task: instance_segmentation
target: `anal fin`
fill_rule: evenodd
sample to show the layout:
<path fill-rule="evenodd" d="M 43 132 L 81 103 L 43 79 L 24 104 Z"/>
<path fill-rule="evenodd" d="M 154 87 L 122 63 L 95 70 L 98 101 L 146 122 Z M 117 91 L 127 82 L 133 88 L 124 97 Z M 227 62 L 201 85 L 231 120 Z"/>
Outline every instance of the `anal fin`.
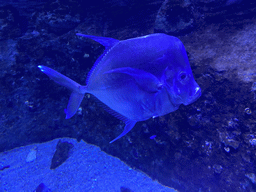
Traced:
<path fill-rule="evenodd" d="M 110 143 L 112 143 L 125 135 L 133 128 L 136 123 L 136 121 L 130 121 L 126 122 L 126 126 L 125 124 L 124 130 L 119 136 L 114 139 L 115 140 L 110 141 Z"/>

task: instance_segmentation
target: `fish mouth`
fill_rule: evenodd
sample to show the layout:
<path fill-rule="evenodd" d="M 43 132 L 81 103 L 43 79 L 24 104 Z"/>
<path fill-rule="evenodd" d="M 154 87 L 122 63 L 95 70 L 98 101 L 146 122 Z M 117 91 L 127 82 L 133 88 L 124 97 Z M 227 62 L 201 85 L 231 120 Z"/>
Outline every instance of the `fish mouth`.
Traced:
<path fill-rule="evenodd" d="M 194 92 L 192 96 L 188 96 L 190 97 L 182 104 L 187 105 L 188 105 L 196 101 L 201 95 L 201 90 L 199 86 L 197 86 L 194 90 Z"/>

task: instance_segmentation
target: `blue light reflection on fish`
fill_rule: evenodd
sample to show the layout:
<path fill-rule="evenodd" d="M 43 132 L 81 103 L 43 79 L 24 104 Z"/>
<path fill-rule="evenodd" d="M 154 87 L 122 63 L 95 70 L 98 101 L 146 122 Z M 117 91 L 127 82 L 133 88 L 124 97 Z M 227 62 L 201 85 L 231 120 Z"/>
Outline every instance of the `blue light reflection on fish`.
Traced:
<path fill-rule="evenodd" d="M 96 61 L 87 78 L 86 85 L 82 86 L 69 78 L 50 68 L 42 65 L 38 66 L 40 70 L 57 83 L 66 87 L 72 91 L 66 110 L 65 108 L 66 119 L 70 118 L 77 112 L 85 93 L 89 93 L 95 96 L 108 107 L 107 110 L 116 117 L 125 122 L 124 131 L 116 138 L 109 143 L 111 143 L 122 137 L 130 131 L 138 121 L 143 121 L 152 117 L 163 116 L 178 109 L 180 104 L 188 105 L 200 97 L 201 91 L 193 76 L 185 49 L 182 43 L 178 38 L 164 34 L 158 33 L 140 37 L 120 41 L 116 39 L 86 35 L 78 33 L 77 35 L 92 39 L 105 46 L 105 50 L 101 56 Z"/>

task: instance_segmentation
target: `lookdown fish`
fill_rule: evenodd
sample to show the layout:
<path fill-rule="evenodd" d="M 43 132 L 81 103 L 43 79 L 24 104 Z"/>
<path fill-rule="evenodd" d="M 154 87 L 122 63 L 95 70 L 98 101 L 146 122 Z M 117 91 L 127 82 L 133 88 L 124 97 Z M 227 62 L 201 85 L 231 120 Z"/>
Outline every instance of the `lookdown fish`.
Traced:
<path fill-rule="evenodd" d="M 57 83 L 71 90 L 71 94 L 66 110 L 65 108 L 66 120 L 70 118 L 76 113 L 86 92 L 93 95 L 106 105 L 109 112 L 124 122 L 125 126 L 123 131 L 120 135 L 110 142 L 111 143 L 125 135 L 135 126 L 136 122 L 146 120 L 152 117 L 163 116 L 178 109 L 180 104 L 189 105 L 201 96 L 201 89 L 194 79 L 192 72 L 184 46 L 178 38 L 164 34 L 158 33 L 120 41 L 112 38 L 101 37 L 81 34 L 76 35 L 91 39 L 103 45 L 105 49 L 102 55 L 98 58 L 87 77 L 86 85 L 81 85 L 51 68 L 45 66 L 39 65 L 40 70 Z"/>

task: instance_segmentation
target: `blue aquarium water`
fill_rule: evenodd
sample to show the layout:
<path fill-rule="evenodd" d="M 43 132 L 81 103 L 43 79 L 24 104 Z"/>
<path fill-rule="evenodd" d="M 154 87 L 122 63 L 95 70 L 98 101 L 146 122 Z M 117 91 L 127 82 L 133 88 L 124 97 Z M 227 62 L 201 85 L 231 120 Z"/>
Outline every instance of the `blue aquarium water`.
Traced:
<path fill-rule="evenodd" d="M 163 192 L 168 191 L 191 192 L 238 192 L 256 191 L 256 125 L 256 1 L 244 0 L 182 0 L 178 1 L 166 0 L 95 0 L 91 1 L 77 0 L 62 1 L 42 0 L 0 0 L 0 192 L 120 192 Z"/>

